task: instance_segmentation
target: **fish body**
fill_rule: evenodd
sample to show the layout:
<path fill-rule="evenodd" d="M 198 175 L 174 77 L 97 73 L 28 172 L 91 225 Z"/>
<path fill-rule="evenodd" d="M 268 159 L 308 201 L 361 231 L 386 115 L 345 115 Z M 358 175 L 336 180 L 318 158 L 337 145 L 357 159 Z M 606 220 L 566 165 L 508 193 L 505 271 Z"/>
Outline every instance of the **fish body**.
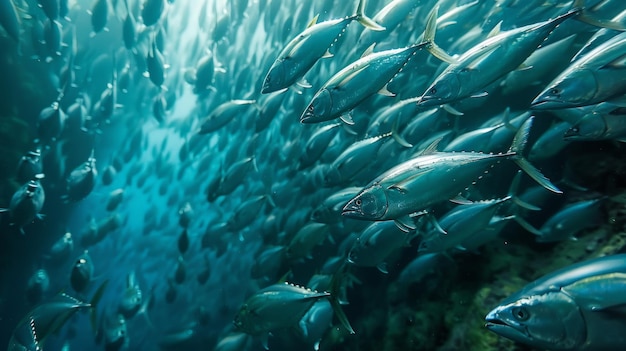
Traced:
<path fill-rule="evenodd" d="M 38 269 L 29 279 L 27 284 L 26 293 L 26 297 L 28 301 L 32 304 L 38 303 L 42 299 L 44 295 L 48 290 L 50 286 L 50 279 L 48 274 L 45 269 Z"/>
<path fill-rule="evenodd" d="M 425 238 L 421 241 L 418 252 L 423 253 L 433 253 L 442 252 L 455 248 L 464 249 L 461 243 L 472 238 L 488 226 L 492 218 L 499 207 L 503 203 L 512 197 L 506 197 L 501 199 L 487 200 L 458 206 L 438 220 L 440 226 L 445 232 L 445 234 L 435 229 L 425 234 Z"/>
<path fill-rule="evenodd" d="M 45 199 L 45 193 L 42 186 L 38 180 L 31 180 L 18 189 L 13 195 L 8 209 L 0 209 L 0 212 L 9 212 L 10 215 L 11 225 L 17 226 L 22 233 L 24 233 L 22 227 L 31 222 L 36 218 L 41 217 L 40 212 L 43 207 Z"/>
<path fill-rule="evenodd" d="M 136 280 L 134 273 L 130 273 L 127 277 L 126 283 L 126 287 L 123 294 L 122 298 L 118 306 L 118 311 L 125 319 L 129 319 L 135 316 L 140 310 L 144 301 L 142 291 L 139 286 Z"/>
<path fill-rule="evenodd" d="M 382 90 L 385 95 L 393 95 L 383 88 L 392 80 L 404 66 L 426 43 L 422 43 L 404 48 L 387 50 L 367 55 L 344 68 L 328 80 L 316 93 L 300 118 L 301 123 L 317 123 L 332 120 L 350 111 L 368 97 Z"/>
<path fill-rule="evenodd" d="M 160 19 L 165 9 L 165 0 L 145 0 L 142 7 L 141 12 L 141 16 L 144 26 L 150 26 L 155 25 Z"/>
<path fill-rule="evenodd" d="M 72 268 L 70 276 L 70 282 L 73 289 L 77 292 L 81 292 L 85 290 L 92 279 L 94 269 L 92 260 L 87 251 L 85 251 L 75 262 Z"/>
<path fill-rule="evenodd" d="M 91 10 L 91 21 L 93 33 L 96 34 L 100 32 L 106 28 L 108 17 L 108 0 L 95 0 L 94 4 Z"/>
<path fill-rule="evenodd" d="M 386 258 L 396 250 L 401 248 L 407 246 L 410 240 L 407 232 L 402 231 L 390 220 L 385 222 L 373 222 L 364 230 L 354 243 L 348 254 L 347 260 L 354 265 L 364 267 L 377 267 L 382 273 L 387 273 Z"/>
<path fill-rule="evenodd" d="M 622 140 L 626 139 L 626 119 L 623 117 L 626 112 L 624 109 L 611 104 L 597 104 L 591 113 L 586 114 L 579 120 L 575 123 L 564 133 L 563 138 L 567 141 L 582 141 L 605 140 Z"/>
<path fill-rule="evenodd" d="M 361 171 L 373 163 L 373 160 L 377 157 L 379 149 L 391 134 L 386 132 L 386 134 L 361 140 L 352 144 L 341 153 L 329 166 L 324 176 L 324 182 L 326 186 L 330 187 L 343 184 L 353 179 Z"/>
<path fill-rule="evenodd" d="M 71 233 L 67 232 L 53 244 L 48 254 L 48 256 L 51 261 L 61 263 L 68 259 L 72 252 L 74 248 L 74 242 Z"/>
<path fill-rule="evenodd" d="M 615 318 L 623 313 L 626 294 L 626 255 L 620 254 L 593 259 L 574 264 L 549 274 L 529 284 L 503 301 L 486 316 L 486 328 L 499 335 L 535 348 L 555 350 L 612 350 L 626 347 L 626 336 L 623 332 L 626 322 L 623 318 Z"/>
<path fill-rule="evenodd" d="M 481 90 L 506 74 L 518 68 L 537 48 L 554 29 L 565 20 L 578 14 L 581 10 L 574 10 L 550 20 L 510 30 L 491 37 L 473 47 L 461 55 L 440 74 L 422 96 L 418 104 L 425 107 L 439 105 L 459 100 L 477 94 L 482 94 Z"/>
<path fill-rule="evenodd" d="M 95 167 L 96 159 L 92 156 L 87 161 L 80 165 L 71 172 L 66 181 L 67 185 L 67 190 L 66 199 L 69 201 L 77 201 L 81 200 L 90 194 L 95 184 L 95 179 L 97 175 L 97 171 Z"/>
<path fill-rule="evenodd" d="M 223 127 L 236 117 L 240 118 L 246 114 L 256 101 L 254 100 L 231 100 L 221 104 L 210 114 L 206 117 L 202 123 L 198 134 L 205 134 L 217 131 Z"/>
<path fill-rule="evenodd" d="M 124 194 L 124 190 L 123 188 L 120 188 L 113 190 L 109 195 L 106 206 L 106 210 L 110 212 L 115 210 L 119 205 L 122 202 Z"/>
<path fill-rule="evenodd" d="M 234 323 L 237 329 L 252 335 L 257 335 L 290 327 L 296 325 L 314 303 L 322 299 L 326 299 L 330 297 L 330 293 L 326 292 L 317 292 L 298 286 L 287 283 L 279 284 L 278 283 L 270 286 L 257 292 L 252 296 L 242 305 L 235 318 Z"/>
<path fill-rule="evenodd" d="M 0 0 L 0 24 L 11 38 L 16 42 L 19 42 L 20 26 L 16 9 L 14 4 L 12 0 Z"/>
<path fill-rule="evenodd" d="M 7 349 L 10 351 L 37 351 L 42 350 L 48 337 L 57 333 L 74 314 L 81 310 L 90 309 L 92 316 L 92 322 L 95 317 L 94 313 L 98 303 L 106 287 L 107 281 L 99 287 L 89 303 L 80 300 L 64 293 L 59 294 L 50 300 L 36 306 L 23 317 L 17 324 L 12 333 Z"/>
<path fill-rule="evenodd" d="M 537 242 L 554 242 L 574 238 L 576 234 L 585 229 L 592 228 L 598 226 L 601 222 L 602 215 L 601 210 L 602 198 L 596 199 L 581 201 L 567 205 L 561 209 L 547 220 L 540 228 L 536 238 Z"/>
<path fill-rule="evenodd" d="M 374 179 L 358 194 L 345 205 L 341 214 L 351 218 L 376 221 L 389 220 L 398 220 L 408 215 L 415 214 L 440 201 L 451 199 L 474 181 L 478 180 L 488 169 L 504 159 L 511 159 L 515 161 L 536 181 L 546 188 L 556 192 L 561 192 L 518 154 L 523 147 L 532 121 L 531 117 L 521 127 L 518 131 L 511 147 L 508 152 L 499 154 L 487 154 L 476 152 L 456 152 L 452 153 L 436 152 L 423 154 L 402 163 L 390 169 Z"/>
<path fill-rule="evenodd" d="M 551 82 L 531 103 L 532 108 L 537 110 L 570 108 L 590 105 L 610 100 L 626 93 L 626 85 L 621 77 L 626 70 L 626 66 L 624 62 L 624 55 L 626 55 L 626 33 L 620 33 L 589 52 L 574 62 Z"/>
<path fill-rule="evenodd" d="M 363 14 L 365 0 L 360 0 L 356 15 L 346 17 L 322 22 L 310 26 L 290 41 L 281 51 L 269 70 L 264 80 L 261 92 L 265 94 L 287 88 L 295 83 L 305 75 L 311 68 L 329 49 L 352 21 L 356 20 L 371 28 L 378 30 L 383 29 Z"/>

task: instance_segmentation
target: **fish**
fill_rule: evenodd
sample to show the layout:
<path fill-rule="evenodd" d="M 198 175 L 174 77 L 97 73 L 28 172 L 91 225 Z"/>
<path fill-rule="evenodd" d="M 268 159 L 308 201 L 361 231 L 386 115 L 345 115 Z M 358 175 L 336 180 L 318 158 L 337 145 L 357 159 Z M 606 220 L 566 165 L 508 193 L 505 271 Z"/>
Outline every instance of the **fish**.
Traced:
<path fill-rule="evenodd" d="M 164 12 L 165 8 L 165 0 L 145 0 L 142 5 L 141 12 L 141 18 L 144 25 L 148 27 L 157 24 L 161 18 Z"/>
<path fill-rule="evenodd" d="M 84 302 L 65 293 L 60 293 L 50 300 L 38 305 L 28 312 L 16 325 L 12 333 L 7 349 L 11 351 L 38 350 L 42 350 L 48 338 L 60 330 L 74 314 L 81 310 L 90 310 L 92 325 L 95 325 L 97 305 L 101 298 L 107 285 L 108 281 L 104 281 L 99 287 L 94 294 L 90 302 Z"/>
<path fill-rule="evenodd" d="M 127 50 L 134 50 L 137 38 L 136 23 L 132 13 L 128 4 L 128 0 L 124 0 L 125 5 L 127 13 L 123 23 L 123 27 L 122 32 L 124 44 Z"/>
<path fill-rule="evenodd" d="M 204 256 L 205 265 L 204 269 L 198 273 L 196 277 L 198 284 L 203 285 L 207 282 L 211 275 L 211 262 L 207 255 Z"/>
<path fill-rule="evenodd" d="M 119 314 L 115 315 L 107 314 L 103 316 L 98 333 L 97 340 L 100 339 L 104 342 L 104 349 L 107 351 L 116 351 L 126 349 L 129 343 L 129 337 L 126 320 L 123 315 Z"/>
<path fill-rule="evenodd" d="M 425 41 L 405 48 L 387 50 L 374 53 L 366 52 L 363 57 L 344 68 L 329 79 L 315 94 L 300 118 L 300 123 L 318 123 L 332 120 L 339 117 L 348 124 L 355 124 L 346 114 L 368 97 L 378 92 L 382 95 L 392 97 L 396 95 L 387 89 L 387 85 L 407 63 L 410 59 L 428 45 Z"/>
<path fill-rule="evenodd" d="M 246 300 L 239 309 L 233 322 L 236 329 L 251 335 L 266 334 L 273 331 L 291 327 L 297 324 L 315 302 L 325 299 L 334 301 L 333 308 L 346 329 L 353 333 L 352 329 L 336 301 L 329 292 L 318 292 L 286 282 L 274 284 L 257 292 Z"/>
<path fill-rule="evenodd" d="M 449 66 L 438 76 L 422 95 L 417 104 L 424 107 L 440 105 L 460 100 L 464 98 L 485 96 L 481 89 L 519 67 L 537 48 L 556 27 L 567 19 L 578 15 L 583 10 L 576 8 L 553 19 L 517 28 L 494 35 L 476 45 L 451 61 Z"/>
<path fill-rule="evenodd" d="M 91 37 L 104 30 L 108 30 L 106 27 L 108 19 L 108 15 L 109 9 L 107 0 L 95 0 L 92 7 L 91 11 L 91 18 L 92 30 Z"/>
<path fill-rule="evenodd" d="M 119 206 L 123 199 L 124 195 L 124 190 L 123 188 L 119 188 L 110 192 L 109 197 L 107 201 L 106 208 L 106 210 L 110 212 L 113 211 Z"/>
<path fill-rule="evenodd" d="M 530 283 L 520 290 L 508 297 L 486 315 L 485 320 L 487 329 L 501 336 L 534 348 L 557 350 L 605 350 L 626 347 L 626 338 L 622 331 L 625 325 L 624 318 L 615 318 L 623 313 L 624 299 L 624 290 L 626 286 L 626 254 L 617 254 L 593 259 L 573 264 L 546 275 Z"/>
<path fill-rule="evenodd" d="M 21 183 L 25 183 L 31 180 L 35 180 L 39 175 L 43 175 L 43 167 L 40 149 L 36 149 L 29 152 L 25 155 L 21 157 L 18 163 L 16 171 L 16 180 Z"/>
<path fill-rule="evenodd" d="M 182 257 L 183 256 L 179 256 L 177 262 L 174 278 L 174 280 L 177 284 L 181 284 L 185 281 L 187 274 L 187 270 L 186 265 Z"/>
<path fill-rule="evenodd" d="M 39 213 L 43 207 L 45 200 L 45 192 L 39 180 L 41 178 L 41 174 L 39 179 L 31 180 L 20 187 L 13 195 L 8 208 L 0 208 L 0 213 L 8 212 L 10 217 L 10 225 L 17 227 L 22 234 L 25 234 L 23 228 L 26 225 L 30 223 L 36 218 L 43 219 L 43 215 Z"/>
<path fill-rule="evenodd" d="M 618 78 L 625 70 L 624 56 L 626 52 L 626 33 L 620 33 L 595 48 L 574 62 L 562 72 L 542 91 L 538 95 L 531 103 L 531 108 L 535 110 L 557 109 L 577 107 L 591 105 L 617 98 L 626 93 L 626 85 Z"/>
<path fill-rule="evenodd" d="M 52 246 L 46 256 L 46 258 L 55 263 L 61 263 L 65 262 L 69 258 L 73 251 L 74 247 L 74 241 L 71 232 L 67 232 L 57 240 Z"/>
<path fill-rule="evenodd" d="M 393 220 L 402 228 L 408 229 L 412 228 L 410 215 L 415 216 L 435 203 L 452 198 L 469 185 L 482 177 L 485 171 L 503 159 L 511 159 L 538 183 L 554 193 L 562 192 L 527 161 L 520 156 L 526 142 L 533 119 L 532 117 L 525 121 L 518 131 L 508 152 L 499 154 L 487 154 L 476 152 L 460 152 L 450 153 L 426 151 L 422 154 L 392 168 L 375 178 L 367 185 L 352 199 L 342 208 L 342 215 L 351 218 L 374 221 Z"/>
<path fill-rule="evenodd" d="M 205 134 L 214 132 L 220 129 L 232 121 L 235 117 L 244 119 L 246 114 L 251 111 L 251 107 L 256 108 L 256 100 L 231 100 L 223 103 L 218 106 L 205 118 L 200 127 L 198 134 Z"/>
<path fill-rule="evenodd" d="M 388 274 L 387 258 L 396 250 L 407 247 L 412 238 L 416 236 L 416 232 L 410 233 L 401 230 L 390 220 L 385 222 L 373 222 L 366 228 L 362 232 L 352 246 L 346 258 L 349 263 L 362 267 L 375 267 L 384 274 Z"/>
<path fill-rule="evenodd" d="M 44 295 L 48 290 L 50 286 L 50 277 L 45 269 L 38 269 L 29 279 L 27 283 L 26 293 L 26 297 L 29 303 L 34 304 L 38 303 L 42 299 Z"/>
<path fill-rule="evenodd" d="M 88 160 L 71 171 L 66 180 L 66 194 L 64 198 L 66 202 L 74 202 L 82 200 L 90 194 L 93 189 L 97 175 L 97 170 L 95 166 L 96 161 L 93 150 L 92 153 Z"/>
<path fill-rule="evenodd" d="M 316 18 L 310 23 L 308 27 L 289 42 L 281 51 L 270 68 L 263 82 L 261 93 L 267 94 L 288 88 L 302 78 L 320 58 L 333 56 L 329 50 L 352 21 L 356 20 L 364 26 L 373 30 L 383 30 L 383 28 L 364 14 L 365 0 L 359 0 L 355 16 L 347 16 L 343 18 L 316 23 Z M 307 86 L 306 82 L 300 84 Z"/>
<path fill-rule="evenodd" d="M 194 215 L 194 212 L 189 202 L 187 202 L 178 210 L 179 220 L 179 224 L 182 228 L 187 229 Z"/>
<path fill-rule="evenodd" d="M 585 114 L 576 122 L 567 129 L 563 134 L 564 141 L 584 141 L 607 140 L 616 140 L 621 141 L 626 139 L 626 125 L 624 125 L 624 115 L 625 111 L 621 108 L 615 105 L 602 103 L 594 106 L 593 110 Z"/>
<path fill-rule="evenodd" d="M 576 235 L 583 230 L 596 227 L 602 223 L 602 215 L 601 208 L 604 198 L 596 198 L 598 199 L 585 200 L 571 203 L 563 207 L 546 220 L 539 229 L 530 228 L 531 232 L 537 236 L 535 241 L 544 243 L 555 242 L 570 239 L 576 239 Z M 529 227 L 524 228 L 529 229 Z"/>
<path fill-rule="evenodd" d="M 77 292 L 83 292 L 91 281 L 93 277 L 94 266 L 91 258 L 86 249 L 83 254 L 77 258 L 74 264 L 73 264 L 70 276 L 70 283 L 73 289 Z"/>
<path fill-rule="evenodd" d="M 20 35 L 20 23 L 18 17 L 17 11 L 14 4 L 12 0 L 2 0 L 0 3 L 0 26 L 2 26 L 12 40 L 19 43 Z"/>

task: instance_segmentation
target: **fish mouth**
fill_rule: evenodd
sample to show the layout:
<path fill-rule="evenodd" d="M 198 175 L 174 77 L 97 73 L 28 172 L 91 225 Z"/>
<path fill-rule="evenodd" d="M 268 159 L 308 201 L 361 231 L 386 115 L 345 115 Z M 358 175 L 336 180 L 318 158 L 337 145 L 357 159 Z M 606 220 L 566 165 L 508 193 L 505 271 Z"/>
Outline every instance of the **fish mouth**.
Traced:
<path fill-rule="evenodd" d="M 571 107 L 575 107 L 570 103 L 562 100 L 546 98 L 539 98 L 532 101 L 529 107 L 534 110 L 543 110 L 558 109 L 562 109 Z"/>
<path fill-rule="evenodd" d="M 441 104 L 440 99 L 434 96 L 424 95 L 422 96 L 421 96 L 417 102 L 417 105 L 426 107 L 429 106 L 433 106 Z"/>
<path fill-rule="evenodd" d="M 344 206 L 341 213 L 343 217 L 344 216 L 354 218 L 362 218 L 364 215 L 359 206 L 356 205 L 354 201 L 351 200 Z"/>
<path fill-rule="evenodd" d="M 315 115 L 307 109 L 302 115 L 300 118 L 300 123 L 306 124 L 309 123 L 314 123 L 313 118 L 314 120 Z"/>

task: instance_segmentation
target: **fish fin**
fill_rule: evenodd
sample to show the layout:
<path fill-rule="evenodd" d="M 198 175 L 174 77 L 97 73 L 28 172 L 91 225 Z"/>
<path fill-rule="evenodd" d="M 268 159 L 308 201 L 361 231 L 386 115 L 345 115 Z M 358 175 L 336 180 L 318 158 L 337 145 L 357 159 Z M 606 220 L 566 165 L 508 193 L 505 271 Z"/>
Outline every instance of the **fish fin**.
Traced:
<path fill-rule="evenodd" d="M 378 91 L 378 94 L 380 94 L 384 96 L 393 97 L 394 97 L 397 95 L 388 90 L 388 84 L 384 84 L 386 85 Z"/>
<path fill-rule="evenodd" d="M 102 297 L 107 285 L 109 281 L 105 280 L 98 288 L 94 294 L 90 302 L 90 321 L 93 331 L 96 332 L 98 328 L 97 327 L 97 306 Z"/>
<path fill-rule="evenodd" d="M 487 38 L 491 38 L 501 33 L 501 29 L 502 21 L 501 19 L 492 29 L 489 33 L 488 32 Z"/>
<path fill-rule="evenodd" d="M 519 72 L 530 70 L 534 67 L 532 66 L 530 66 L 524 63 L 523 63 L 516 69 L 514 70 Z"/>
<path fill-rule="evenodd" d="M 464 115 L 464 113 L 460 111 L 459 111 L 449 104 L 443 104 L 442 106 L 445 111 L 455 116 L 460 116 Z"/>
<path fill-rule="evenodd" d="M 402 231 L 406 233 L 408 233 L 415 230 L 416 228 L 415 224 L 410 216 L 404 216 L 394 220 L 394 222 L 398 228 Z"/>
<path fill-rule="evenodd" d="M 295 83 L 299 86 L 307 89 L 312 87 L 312 86 L 304 77 Z"/>
<path fill-rule="evenodd" d="M 526 145 L 534 117 L 531 117 L 526 120 L 519 129 L 514 137 L 511 147 L 509 149 L 509 153 L 515 154 L 514 162 L 525 172 L 539 184 L 548 190 L 558 194 L 563 193 L 560 189 L 550 182 L 550 180 L 546 177 L 523 157 L 522 153 Z"/>
<path fill-rule="evenodd" d="M 611 29 L 619 31 L 626 31 L 626 26 L 622 23 L 617 22 L 610 19 L 604 19 L 598 18 L 592 15 L 584 8 L 582 0 L 576 0 L 573 5 L 574 9 L 569 12 L 574 12 L 574 15 L 577 15 L 575 19 L 584 23 L 597 27 Z"/>
<path fill-rule="evenodd" d="M 450 55 L 437 45 L 434 40 L 436 31 L 438 11 L 439 9 L 439 5 L 436 5 L 432 10 L 429 15 L 427 20 L 426 25 L 425 31 L 423 37 L 423 41 L 427 43 L 426 47 L 429 52 L 434 56 L 439 59 L 445 62 L 452 64 L 458 61 Z"/>
<path fill-rule="evenodd" d="M 309 28 L 315 25 L 316 23 L 317 25 L 317 21 L 319 17 L 319 13 L 317 14 L 313 17 L 313 18 L 308 24 L 306 28 Z"/>
<path fill-rule="evenodd" d="M 438 232 L 444 235 L 446 235 L 448 234 L 440 225 L 437 219 L 431 214 L 426 214 L 428 215 L 428 219 L 434 227 Z"/>
<path fill-rule="evenodd" d="M 329 49 L 328 48 L 324 54 L 323 54 L 321 58 L 330 58 L 334 57 L 334 54 L 331 53 Z"/>
<path fill-rule="evenodd" d="M 379 263 L 376 267 L 380 272 L 384 274 L 388 274 L 388 267 L 386 262 L 381 262 L 383 263 Z"/>
<path fill-rule="evenodd" d="M 359 0 L 356 12 L 354 16 L 358 22 L 368 29 L 375 31 L 382 31 L 386 28 L 380 25 L 372 19 L 365 15 L 364 11 L 366 0 Z"/>
<path fill-rule="evenodd" d="M 349 113 L 339 116 L 341 117 L 339 118 L 345 123 L 349 125 L 354 125 L 355 123 Z"/>
<path fill-rule="evenodd" d="M 374 52 L 374 48 L 376 44 L 377 43 L 373 43 L 365 50 L 361 56 L 361 58 L 365 57 L 373 53 Z"/>
<path fill-rule="evenodd" d="M 397 120 L 395 120 L 392 126 L 391 135 L 394 140 L 399 144 L 404 147 L 410 148 L 414 146 L 405 140 L 405 138 L 400 135 L 397 130 Z"/>
<path fill-rule="evenodd" d="M 488 92 L 484 91 L 483 92 L 477 93 L 473 95 L 469 96 L 472 98 L 479 98 L 486 97 L 488 96 Z"/>
<path fill-rule="evenodd" d="M 466 205 L 473 204 L 474 202 L 458 194 L 458 195 L 448 201 L 460 205 Z"/>
<path fill-rule="evenodd" d="M 435 140 L 421 152 L 420 151 L 419 156 L 430 155 L 436 153 L 439 145 L 443 138 L 444 137 L 440 137 Z"/>
<path fill-rule="evenodd" d="M 543 233 L 539 230 L 533 226 L 531 224 L 521 217 L 517 216 L 516 215 L 513 219 L 523 228 L 529 232 L 539 237 L 543 235 Z"/>

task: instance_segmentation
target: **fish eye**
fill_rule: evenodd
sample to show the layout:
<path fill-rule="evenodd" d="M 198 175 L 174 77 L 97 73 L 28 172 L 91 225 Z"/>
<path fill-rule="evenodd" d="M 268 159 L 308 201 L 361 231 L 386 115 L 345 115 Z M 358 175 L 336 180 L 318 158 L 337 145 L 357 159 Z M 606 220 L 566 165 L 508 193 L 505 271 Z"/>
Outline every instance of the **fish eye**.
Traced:
<path fill-rule="evenodd" d="M 314 107 L 313 105 L 309 105 L 307 109 L 308 111 L 312 113 L 314 111 Z"/>
<path fill-rule="evenodd" d="M 434 95 L 435 94 L 437 93 L 437 89 L 438 88 L 434 87 L 430 89 L 429 93 Z"/>
<path fill-rule="evenodd" d="M 559 95 L 560 93 L 560 89 L 554 88 L 553 87 L 550 91 L 550 94 L 553 95 Z"/>
<path fill-rule="evenodd" d="M 513 316 L 519 321 L 526 321 L 530 318 L 530 314 L 526 308 L 521 307 L 517 307 L 512 310 L 512 312 Z"/>
<path fill-rule="evenodd" d="M 355 200 L 355 204 L 358 206 L 361 206 L 362 202 L 362 201 L 360 198 Z"/>

